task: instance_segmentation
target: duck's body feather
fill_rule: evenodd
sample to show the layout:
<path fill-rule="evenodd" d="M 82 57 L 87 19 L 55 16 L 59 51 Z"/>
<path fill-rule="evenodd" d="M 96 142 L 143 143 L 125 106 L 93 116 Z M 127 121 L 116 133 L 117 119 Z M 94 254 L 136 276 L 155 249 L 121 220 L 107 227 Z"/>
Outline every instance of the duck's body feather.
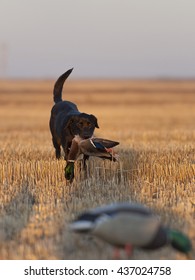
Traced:
<path fill-rule="evenodd" d="M 80 156 L 78 155 L 82 154 L 86 156 L 93 156 L 97 157 L 111 160 L 116 161 L 116 156 L 111 148 L 112 148 L 120 143 L 118 142 L 101 138 L 97 138 L 95 137 L 86 139 L 82 139 L 80 136 L 76 135 L 74 139 L 73 138 L 72 143 L 69 154 L 70 154 L 69 159 L 70 160 L 75 160 Z"/>

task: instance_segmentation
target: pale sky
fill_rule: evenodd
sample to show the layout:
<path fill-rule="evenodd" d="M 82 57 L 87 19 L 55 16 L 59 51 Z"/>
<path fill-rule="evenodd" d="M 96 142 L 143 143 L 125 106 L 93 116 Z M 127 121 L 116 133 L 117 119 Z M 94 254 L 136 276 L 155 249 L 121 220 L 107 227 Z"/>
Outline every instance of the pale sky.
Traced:
<path fill-rule="evenodd" d="M 73 78 L 154 78 L 195 78 L 195 0 L 189 0 L 0 0 L 0 78 L 55 78 L 68 69 L 74 67 Z"/>

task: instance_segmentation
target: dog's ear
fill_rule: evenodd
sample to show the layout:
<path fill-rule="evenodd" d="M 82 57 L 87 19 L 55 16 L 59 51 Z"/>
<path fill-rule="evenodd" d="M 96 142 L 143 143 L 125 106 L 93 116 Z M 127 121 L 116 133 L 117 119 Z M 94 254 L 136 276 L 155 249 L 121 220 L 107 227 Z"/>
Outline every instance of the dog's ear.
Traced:
<path fill-rule="evenodd" d="M 97 123 L 97 118 L 93 115 L 91 113 L 90 117 L 90 121 L 94 124 L 96 128 L 99 128 L 98 121 Z"/>
<path fill-rule="evenodd" d="M 64 125 L 63 129 L 64 127 L 64 130 L 66 130 L 73 124 L 75 116 L 67 116 L 65 119 Z"/>

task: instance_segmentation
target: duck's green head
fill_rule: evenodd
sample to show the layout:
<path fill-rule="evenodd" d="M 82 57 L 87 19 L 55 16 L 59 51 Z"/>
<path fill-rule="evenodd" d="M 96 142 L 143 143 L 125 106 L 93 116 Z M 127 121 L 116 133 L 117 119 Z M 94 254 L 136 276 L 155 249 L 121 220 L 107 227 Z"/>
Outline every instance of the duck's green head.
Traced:
<path fill-rule="evenodd" d="M 179 231 L 175 230 L 169 230 L 168 234 L 170 242 L 173 248 L 174 248 L 181 252 L 186 254 L 187 256 L 192 250 L 192 245 L 190 240 L 186 235 Z"/>

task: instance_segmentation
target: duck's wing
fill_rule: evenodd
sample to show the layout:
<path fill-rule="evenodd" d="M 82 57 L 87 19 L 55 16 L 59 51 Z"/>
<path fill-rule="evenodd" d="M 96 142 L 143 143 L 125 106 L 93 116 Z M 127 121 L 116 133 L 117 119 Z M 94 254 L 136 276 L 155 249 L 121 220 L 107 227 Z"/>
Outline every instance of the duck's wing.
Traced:
<path fill-rule="evenodd" d="M 104 144 L 100 142 L 95 140 L 96 139 L 90 139 L 91 144 L 95 147 L 94 148 L 98 149 L 96 150 L 98 151 L 107 153 L 106 147 L 103 145 Z"/>
<path fill-rule="evenodd" d="M 96 146 L 96 143 L 98 146 L 98 143 L 104 147 L 107 148 L 111 148 L 116 146 L 119 145 L 119 142 L 106 139 L 94 137 L 93 139 L 92 137 L 92 140 Z"/>
<path fill-rule="evenodd" d="M 114 144 L 113 141 L 110 141 L 110 143 L 106 142 L 104 142 L 108 140 L 103 141 L 96 138 L 94 139 L 90 139 L 90 141 L 94 148 L 94 156 L 96 156 L 103 159 L 107 159 L 115 162 L 116 161 L 118 160 L 118 155 L 112 150 L 114 149 L 110 148 L 116 145 L 116 141 Z"/>
<path fill-rule="evenodd" d="M 107 152 L 105 147 L 99 142 L 95 142 L 92 138 L 87 138 L 89 139 L 84 139 L 78 143 L 79 146 L 83 154 L 89 155 L 98 154 L 99 152 L 102 153 L 102 152 L 105 153 Z"/>
<path fill-rule="evenodd" d="M 99 141 L 94 140 L 96 139 L 91 138 L 90 139 L 86 139 L 82 140 L 79 144 L 80 151 L 84 154 L 90 156 L 94 156 L 106 159 L 109 159 L 115 161 L 117 160 L 117 155 L 113 152 L 111 148 L 107 148 Z"/>

